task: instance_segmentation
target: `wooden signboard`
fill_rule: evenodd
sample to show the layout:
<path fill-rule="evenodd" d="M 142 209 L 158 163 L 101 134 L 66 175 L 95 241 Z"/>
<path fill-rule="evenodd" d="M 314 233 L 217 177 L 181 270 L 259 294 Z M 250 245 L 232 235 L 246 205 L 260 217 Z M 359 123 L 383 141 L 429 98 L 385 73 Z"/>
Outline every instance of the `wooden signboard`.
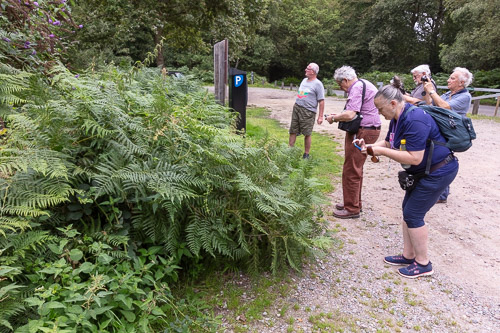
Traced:
<path fill-rule="evenodd" d="M 226 104 L 225 103 L 226 95 L 226 86 L 228 78 L 228 40 L 226 39 L 220 42 L 219 42 L 214 45 L 214 91 L 216 100 L 222 105 Z"/>

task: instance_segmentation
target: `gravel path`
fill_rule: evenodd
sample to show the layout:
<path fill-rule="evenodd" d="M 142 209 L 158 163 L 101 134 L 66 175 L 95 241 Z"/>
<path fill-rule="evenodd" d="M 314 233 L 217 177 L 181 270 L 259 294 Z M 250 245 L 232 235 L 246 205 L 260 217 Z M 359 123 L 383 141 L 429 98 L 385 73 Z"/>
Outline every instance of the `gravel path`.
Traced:
<path fill-rule="evenodd" d="M 385 158 L 378 164 L 366 162 L 363 195 L 363 212 L 359 219 L 342 220 L 331 217 L 332 207 L 325 207 L 326 218 L 340 243 L 325 256 L 307 264 L 302 273 L 290 276 L 288 293 L 277 299 L 261 320 L 246 322 L 245 318 L 238 318 L 238 325 L 231 324 L 231 313 L 221 308 L 221 313 L 228 323 L 226 331 L 277 332 L 500 332 L 500 276 L 496 273 L 500 265 L 500 217 L 496 210 L 500 205 L 500 145 L 494 140 L 500 124 L 487 120 L 475 120 L 474 124 L 478 137 L 470 150 L 459 155 L 460 167 L 459 175 L 452 185 L 452 192 L 447 205 L 435 205 L 426 218 L 430 231 L 429 253 L 436 270 L 433 276 L 412 280 L 397 275 L 397 267 L 384 264 L 382 260 L 385 255 L 401 253 L 402 240 L 400 207 L 403 195 L 395 176 L 401 166 Z M 287 127 L 295 94 L 289 91 L 250 88 L 248 104 L 267 107 L 272 111 L 271 116 Z M 335 98 L 327 98 L 325 114 L 339 112 L 344 102 Z M 337 142 L 343 142 L 343 135 L 331 125 L 315 126 L 317 131 L 330 133 Z M 332 206 L 341 199 L 341 189 L 330 194 Z M 249 282 L 244 276 L 231 282 L 241 286 Z M 333 179 L 334 184 L 340 184 L 340 179 Z M 314 143 L 310 156 L 314 156 Z"/>

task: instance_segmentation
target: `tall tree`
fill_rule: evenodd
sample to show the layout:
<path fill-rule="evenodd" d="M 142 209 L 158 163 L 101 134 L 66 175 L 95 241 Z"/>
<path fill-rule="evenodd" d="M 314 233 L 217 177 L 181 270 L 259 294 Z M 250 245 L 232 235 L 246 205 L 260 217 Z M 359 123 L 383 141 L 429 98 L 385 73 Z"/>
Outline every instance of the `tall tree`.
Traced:
<path fill-rule="evenodd" d="M 241 54 L 247 45 L 260 21 L 260 17 L 265 15 L 268 0 L 208 0 L 200 1 L 178 0 L 138 0 L 134 1 L 120 0 L 83 0 L 77 2 L 74 12 L 76 16 L 83 18 L 88 22 L 85 33 L 81 34 L 81 43 L 80 50 L 90 49 L 88 53 L 96 53 L 108 60 L 118 56 L 127 56 L 134 60 L 142 60 L 149 51 L 164 39 L 164 44 L 157 56 L 156 65 L 163 66 L 165 62 L 165 50 L 187 50 L 193 54 L 201 51 L 208 52 L 212 42 L 228 37 L 236 54 Z M 84 55 L 83 59 L 88 59 L 89 55 Z"/>
<path fill-rule="evenodd" d="M 455 26 L 459 29 L 455 39 L 444 44 L 440 54 L 443 67 L 448 71 L 457 66 L 467 67 L 470 69 L 480 69 L 487 70 L 496 68 L 500 68 L 500 55 L 498 52 L 498 45 L 500 45 L 500 4 L 500 0 L 447 0 L 446 3 L 450 10 L 450 20 L 449 24 Z"/>
<path fill-rule="evenodd" d="M 439 37 L 444 18 L 444 10 L 443 0 L 379 0 L 370 9 L 370 19 L 365 21 L 365 33 L 371 37 L 368 47 L 372 57 L 372 69 L 395 70 L 406 71 L 413 66 L 422 63 L 428 63 L 434 68 L 439 67 L 438 61 L 438 53 Z"/>
<path fill-rule="evenodd" d="M 275 2 L 272 10 L 274 14 L 271 20 L 271 26 L 269 32 L 269 36 L 276 49 L 275 53 L 270 65 L 270 73 L 271 79 L 280 78 L 284 76 L 302 76 L 307 63 L 312 62 L 318 63 L 322 69 L 320 76 L 331 76 L 337 51 L 339 47 L 334 36 L 340 24 L 340 17 L 337 2 L 324 0 L 305 0 L 300 2 L 289 0 L 284 0 L 279 2 Z"/>

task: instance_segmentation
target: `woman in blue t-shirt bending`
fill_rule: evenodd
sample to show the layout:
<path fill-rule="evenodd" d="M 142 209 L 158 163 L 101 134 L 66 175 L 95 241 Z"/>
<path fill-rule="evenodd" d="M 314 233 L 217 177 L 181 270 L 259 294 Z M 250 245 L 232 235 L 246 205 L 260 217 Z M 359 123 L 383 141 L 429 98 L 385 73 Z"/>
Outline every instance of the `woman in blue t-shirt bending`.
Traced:
<path fill-rule="evenodd" d="M 385 262 L 392 265 L 402 265 L 407 266 L 398 270 L 403 277 L 414 278 L 433 274 L 432 265 L 428 257 L 428 230 L 424 220 L 425 215 L 436 202 L 442 192 L 454 179 L 458 171 L 458 161 L 447 147 L 436 144 L 430 160 L 430 172 L 419 180 L 415 188 L 411 190 L 406 190 L 402 205 L 404 223 L 403 224 L 403 237 L 404 245 L 402 255 L 384 257 Z M 385 140 L 366 146 L 362 139 L 353 141 L 360 146 L 363 153 L 375 156 L 386 156 L 406 166 L 406 171 L 410 174 L 421 174 L 425 172 L 432 140 L 442 142 L 446 142 L 434 120 L 423 110 L 406 103 L 400 90 L 389 85 L 381 88 L 375 96 L 374 102 L 379 111 L 387 120 L 391 120 L 388 133 Z M 400 150 L 401 140 L 406 139 L 406 150 Z"/>

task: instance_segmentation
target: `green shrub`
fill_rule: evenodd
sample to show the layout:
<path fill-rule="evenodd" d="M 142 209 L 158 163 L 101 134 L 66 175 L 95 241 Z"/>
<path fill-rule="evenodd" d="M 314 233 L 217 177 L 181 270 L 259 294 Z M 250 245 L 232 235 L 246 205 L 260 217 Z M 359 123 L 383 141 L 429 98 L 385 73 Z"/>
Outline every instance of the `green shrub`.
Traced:
<path fill-rule="evenodd" d="M 49 252 L 37 251 L 39 255 L 28 258 L 17 257 L 16 265 L 24 265 L 23 281 L 26 285 L 34 286 L 25 299 L 10 295 L 10 299 L 18 301 L 19 310 L 10 313 L 11 321 L 19 326 L 18 332 L 31 332 L 35 329 L 44 331 L 57 328 L 64 330 L 96 332 L 128 332 L 133 331 L 148 332 L 157 331 L 163 327 L 202 326 L 206 327 L 213 325 L 200 313 L 196 314 L 198 319 L 187 316 L 186 306 L 173 298 L 169 285 L 177 280 L 179 267 L 166 254 L 164 248 L 157 246 L 140 248 L 132 258 L 127 255 L 128 236 L 107 235 L 105 231 L 85 236 L 69 226 L 59 229 L 58 237 L 42 234 L 37 243 L 33 242 L 35 238 L 33 234 L 14 235 L 12 239 L 4 240 L 2 245 L 7 245 L 7 254 L 11 256 L 21 251 L 20 238 L 31 239 L 27 244 L 35 245 L 38 250 L 45 248 Z M 9 302 L 1 301 L 2 309 L 11 309 Z M 3 325 L 12 329 L 13 325 L 4 320 Z M 10 289 L 22 287 L 10 283 Z"/>
<path fill-rule="evenodd" d="M 290 84 L 293 84 L 295 86 L 299 86 L 303 79 L 301 77 L 301 79 L 294 77 L 286 77 L 278 81 L 278 84 L 281 84 L 283 81 L 285 86 L 290 86 Z"/>
<path fill-rule="evenodd" d="M 376 83 L 381 82 L 385 85 L 390 84 L 391 79 L 396 75 L 401 79 L 404 84 L 404 86 L 407 91 L 412 91 L 415 86 L 411 74 L 391 72 L 383 72 L 375 71 L 366 73 L 358 74 L 358 77 L 368 80 L 374 84 L 377 88 L 380 86 Z"/>
<path fill-rule="evenodd" d="M 1 105 L 0 114 L 8 126 L 0 156 L 0 249 L 10 248 L 1 267 L 2 292 L 10 294 L 8 299 L 0 298 L 1 306 L 13 300 L 24 307 L 13 308 L 1 318 L 3 326 L 18 324 L 18 317 L 29 321 L 27 327 L 72 327 L 77 324 L 90 330 L 128 331 L 156 325 L 164 327 L 168 321 L 159 310 L 171 309 L 168 281 L 176 274 L 176 265 L 185 269 L 207 265 L 214 261 L 236 265 L 256 271 L 270 269 L 275 272 L 284 267 L 299 269 L 303 255 L 311 249 L 324 246 L 327 239 L 319 237 L 323 229 L 318 207 L 321 197 L 315 180 L 311 178 L 311 166 L 300 161 L 296 151 L 269 138 L 254 142 L 234 133 L 234 114 L 216 103 L 213 96 L 187 78 L 163 78 L 158 70 L 144 69 L 128 73 L 112 67 L 104 72 L 74 75 L 61 65 L 51 69 L 51 80 L 35 75 L 25 79 L 26 87 L 12 90 L 17 104 Z M 167 280 L 145 278 L 144 265 L 155 275 L 172 268 Z M 146 310 L 134 301 L 141 299 L 158 306 Z M 135 283 L 112 284 L 114 280 L 126 275 Z M 182 319 L 178 326 L 192 325 L 188 319 Z M 132 300 L 121 301 L 119 294 L 127 294 Z M 148 251 L 155 245 L 162 251 L 152 254 Z M 156 261 L 150 266 L 141 258 L 148 258 Z M 77 295 L 93 296 L 91 303 Z M 96 234 L 111 237 L 106 239 L 96 238 Z M 107 322 L 110 317 L 118 318 L 117 322 Z M 24 285 L 25 293 L 16 293 Z"/>
<path fill-rule="evenodd" d="M 472 84 L 473 86 L 477 87 L 488 88 L 499 89 L 500 87 L 500 68 L 498 68 L 493 70 L 487 71 L 477 71 L 473 73 L 474 75 L 474 80 Z"/>

